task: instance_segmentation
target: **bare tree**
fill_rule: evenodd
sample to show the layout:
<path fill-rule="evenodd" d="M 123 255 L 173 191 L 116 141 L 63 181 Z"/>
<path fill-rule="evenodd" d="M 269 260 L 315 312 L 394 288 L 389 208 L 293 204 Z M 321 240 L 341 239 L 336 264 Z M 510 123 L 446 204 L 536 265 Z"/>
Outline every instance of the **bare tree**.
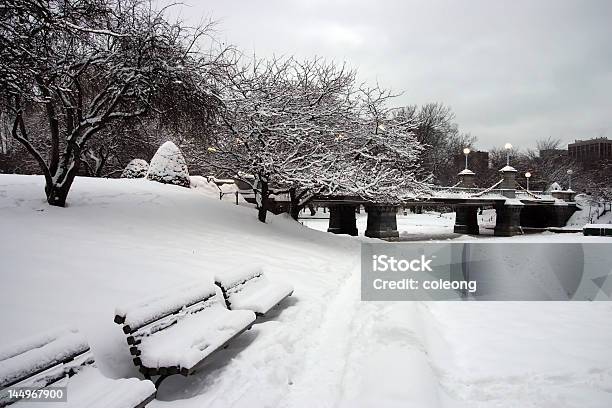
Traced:
<path fill-rule="evenodd" d="M 441 103 L 430 103 L 420 107 L 413 105 L 397 109 L 393 114 L 396 119 L 402 121 L 407 130 L 411 131 L 424 148 L 421 157 L 422 168 L 431 174 L 433 181 L 440 184 L 447 184 L 456 177 L 455 157 L 466 147 L 472 147 L 476 139 L 469 134 L 461 133 L 458 126 L 454 121 L 456 116 L 449 107 Z"/>
<path fill-rule="evenodd" d="M 541 139 L 536 142 L 537 150 L 540 152 L 547 150 L 554 150 L 558 149 L 561 145 L 561 139 L 551 137 L 550 135 L 547 139 Z"/>

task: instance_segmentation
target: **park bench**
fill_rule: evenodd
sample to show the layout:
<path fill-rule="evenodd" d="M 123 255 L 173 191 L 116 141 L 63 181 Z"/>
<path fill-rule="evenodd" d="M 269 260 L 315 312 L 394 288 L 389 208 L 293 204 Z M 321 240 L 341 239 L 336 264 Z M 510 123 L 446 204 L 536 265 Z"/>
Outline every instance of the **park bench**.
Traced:
<path fill-rule="evenodd" d="M 168 376 L 176 374 L 187 376 L 194 372 L 207 357 L 217 350 L 226 346 L 229 341 L 251 327 L 255 319 L 254 313 L 246 310 L 232 311 L 226 308 L 222 298 L 218 295 L 213 284 L 195 284 L 191 283 L 164 292 L 129 306 L 116 309 L 115 322 L 121 325 L 126 336 L 130 352 L 134 356 L 133 361 L 146 378 L 157 376 L 156 388 Z"/>
<path fill-rule="evenodd" d="M 215 284 L 220 288 L 226 303 L 228 309 L 235 310 L 252 310 L 256 315 L 263 316 L 283 300 L 292 295 L 294 290 L 292 286 L 284 283 L 269 281 L 264 275 L 261 267 L 256 266 L 242 270 L 224 273 L 215 277 Z"/>
<path fill-rule="evenodd" d="M 583 235 L 588 236 L 612 236 L 612 224 L 586 224 L 583 229 Z"/>
<path fill-rule="evenodd" d="M 153 382 L 134 378 L 128 379 L 111 379 L 104 376 L 95 368 L 93 355 L 86 340 L 77 330 L 55 329 L 6 347 L 0 350 L 0 408 L 15 403 L 17 407 L 30 403 L 34 406 L 46 405 L 25 399 L 24 391 L 36 390 L 41 393 L 58 395 L 59 387 L 66 387 L 62 396 L 65 403 L 57 405 L 78 408 L 84 407 L 115 408 L 141 408 L 154 399 L 156 391 Z"/>

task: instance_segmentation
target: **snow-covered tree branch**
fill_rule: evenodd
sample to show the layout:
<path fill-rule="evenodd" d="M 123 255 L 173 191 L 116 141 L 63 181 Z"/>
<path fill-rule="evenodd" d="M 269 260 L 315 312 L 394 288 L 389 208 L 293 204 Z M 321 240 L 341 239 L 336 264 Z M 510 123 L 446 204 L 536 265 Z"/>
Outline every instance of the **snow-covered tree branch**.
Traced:
<path fill-rule="evenodd" d="M 210 34 L 211 26 L 205 26 L 192 30 L 165 18 L 162 11 L 156 11 L 151 4 L 137 0 L 61 0 L 7 0 L 0 8 L 0 86 L 3 108 L 10 118 L 13 137 L 22 144 L 36 161 L 45 176 L 47 201 L 53 205 L 64 206 L 71 185 L 85 158 L 93 159 L 97 167 L 93 172 L 99 174 L 109 152 L 98 149 L 97 154 L 87 147 L 89 143 L 105 134 L 102 130 L 113 124 L 154 112 L 161 114 L 188 106 L 206 117 L 218 108 L 220 102 L 211 86 L 208 72 L 214 69 L 218 55 L 193 54 L 200 38 Z M 43 130 L 39 126 L 38 117 L 46 117 Z"/>

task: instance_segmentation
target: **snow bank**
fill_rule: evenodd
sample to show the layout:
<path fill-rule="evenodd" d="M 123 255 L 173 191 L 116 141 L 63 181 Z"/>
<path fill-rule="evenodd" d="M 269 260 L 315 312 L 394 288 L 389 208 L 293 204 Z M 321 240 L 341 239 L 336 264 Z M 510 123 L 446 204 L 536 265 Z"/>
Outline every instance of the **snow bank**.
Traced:
<path fill-rule="evenodd" d="M 174 143 L 167 141 L 158 149 L 151 161 L 146 178 L 150 180 L 166 184 L 172 184 L 186 187 L 190 186 L 189 172 L 184 158 L 180 150 Z"/>
<path fill-rule="evenodd" d="M 141 159 L 132 159 L 125 168 L 121 175 L 121 178 L 128 178 L 132 179 L 137 178 L 145 178 L 149 169 L 149 164 L 145 160 Z"/>

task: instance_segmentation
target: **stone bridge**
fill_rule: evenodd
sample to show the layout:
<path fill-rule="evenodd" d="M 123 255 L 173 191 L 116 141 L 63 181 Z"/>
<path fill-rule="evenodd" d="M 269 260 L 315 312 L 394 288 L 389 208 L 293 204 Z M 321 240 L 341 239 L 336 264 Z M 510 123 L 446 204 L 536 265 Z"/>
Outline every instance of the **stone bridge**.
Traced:
<path fill-rule="evenodd" d="M 454 232 L 465 234 L 479 234 L 477 215 L 478 209 L 493 208 L 496 212 L 496 224 L 494 230 L 495 236 L 512 236 L 522 233 L 522 227 L 541 228 L 564 226 L 577 208 L 573 200 L 574 192 L 570 190 L 546 193 L 522 189 L 516 182 L 516 170 L 509 165 L 499 170 L 503 177 L 498 183 L 486 189 L 473 187 L 475 174 L 467 169 L 459 173 L 460 182 L 456 186 L 448 187 L 433 187 L 431 195 L 420 197 L 397 204 L 373 203 L 358 197 L 348 196 L 317 196 L 313 201 L 315 205 L 325 206 L 330 209 L 328 232 L 342 234 L 357 235 L 356 218 L 355 214 L 358 206 L 364 206 L 367 213 L 367 227 L 364 235 L 369 237 L 391 239 L 399 237 L 396 215 L 400 207 L 423 206 L 442 206 L 455 208 L 456 216 Z"/>

